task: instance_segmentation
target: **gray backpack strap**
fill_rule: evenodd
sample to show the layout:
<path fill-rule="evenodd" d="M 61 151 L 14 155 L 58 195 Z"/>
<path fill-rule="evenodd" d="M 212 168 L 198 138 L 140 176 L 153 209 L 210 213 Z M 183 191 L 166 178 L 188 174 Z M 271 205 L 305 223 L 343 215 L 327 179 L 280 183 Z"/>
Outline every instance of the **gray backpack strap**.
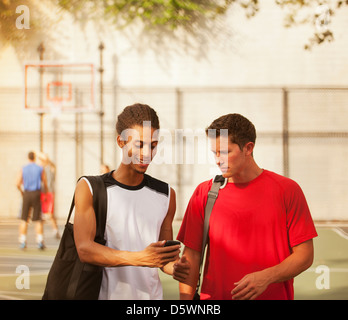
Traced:
<path fill-rule="evenodd" d="M 203 238 L 200 261 L 199 276 L 196 292 L 197 293 L 200 286 L 200 281 L 202 266 L 204 258 L 205 247 L 206 247 L 208 240 L 209 222 L 211 213 L 216 200 L 218 196 L 219 190 L 227 181 L 222 175 L 217 175 L 214 179 L 210 190 L 208 193 L 208 197 L 207 202 L 205 208 L 204 221 Z"/>

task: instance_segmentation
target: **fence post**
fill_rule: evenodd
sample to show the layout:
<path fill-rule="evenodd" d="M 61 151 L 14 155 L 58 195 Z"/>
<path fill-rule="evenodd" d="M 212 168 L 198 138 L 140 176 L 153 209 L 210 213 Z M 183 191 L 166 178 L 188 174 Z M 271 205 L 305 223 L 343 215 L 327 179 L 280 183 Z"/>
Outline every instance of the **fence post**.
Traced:
<path fill-rule="evenodd" d="M 282 133 L 283 153 L 283 175 L 287 177 L 289 177 L 289 120 L 288 99 L 288 91 L 287 87 L 282 89 L 283 95 L 283 128 Z"/>
<path fill-rule="evenodd" d="M 43 125 L 44 111 L 43 113 L 41 109 L 38 114 L 39 116 L 39 123 L 40 121 L 39 128 L 39 144 L 40 152 L 43 152 Z M 40 66 L 39 73 L 40 73 L 39 84 L 39 99 L 40 109 L 43 108 L 43 70 Z M 37 49 L 39 53 L 39 60 L 42 61 L 44 57 L 44 54 L 45 48 L 42 42 L 41 42 Z"/>
<path fill-rule="evenodd" d="M 177 212 L 179 213 L 179 217 L 182 218 L 183 217 L 182 206 L 183 201 L 182 196 L 182 171 L 179 163 L 176 163 L 176 180 L 177 188 L 176 192 L 177 204 Z M 182 91 L 179 87 L 176 90 L 176 128 L 178 129 L 183 129 L 183 121 L 182 98 Z M 182 131 L 178 130 L 175 134 L 175 143 L 176 145 L 177 141 L 182 141 L 181 132 Z M 175 152 L 183 152 L 183 150 L 177 150 L 180 148 L 175 148 Z M 174 159 L 178 159 L 176 154 Z"/>
<path fill-rule="evenodd" d="M 98 70 L 100 74 L 100 110 L 99 114 L 100 118 L 100 164 L 104 164 L 104 103 L 103 96 L 104 92 L 103 77 L 104 68 L 103 67 L 103 51 L 105 47 L 104 46 L 103 42 L 100 42 L 100 44 L 98 48 L 100 52 L 100 66 Z"/>

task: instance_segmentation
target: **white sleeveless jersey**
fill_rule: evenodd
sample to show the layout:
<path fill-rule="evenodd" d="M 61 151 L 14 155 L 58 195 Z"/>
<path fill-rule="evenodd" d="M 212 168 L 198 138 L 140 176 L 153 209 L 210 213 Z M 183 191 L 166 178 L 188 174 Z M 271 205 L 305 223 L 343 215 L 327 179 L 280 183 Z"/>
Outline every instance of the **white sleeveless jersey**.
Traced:
<path fill-rule="evenodd" d="M 107 213 L 105 233 L 106 245 L 117 250 L 136 251 L 140 251 L 146 248 L 150 244 L 158 241 L 162 223 L 168 211 L 170 195 L 170 188 L 168 184 L 154 178 L 145 174 L 143 181 L 139 186 L 126 186 L 113 179 L 111 173 L 105 180 L 107 191 Z M 158 273 L 158 268 L 126 266 L 122 267 L 110 267 L 104 268 L 101 287 L 99 295 L 99 299 L 125 299 L 129 300 L 158 299 L 163 299 L 163 295 L 162 288 Z"/>

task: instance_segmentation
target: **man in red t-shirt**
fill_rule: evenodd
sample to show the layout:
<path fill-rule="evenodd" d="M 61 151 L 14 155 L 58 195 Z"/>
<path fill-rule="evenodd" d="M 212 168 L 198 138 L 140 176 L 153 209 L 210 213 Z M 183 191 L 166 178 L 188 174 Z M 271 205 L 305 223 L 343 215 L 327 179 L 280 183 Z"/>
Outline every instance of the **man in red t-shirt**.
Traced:
<path fill-rule="evenodd" d="M 206 132 L 212 143 L 212 149 L 217 163 L 228 182 L 220 191 L 211 214 L 208 247 L 200 299 L 294 299 L 293 278 L 311 266 L 313 259 L 313 239 L 317 235 L 304 194 L 298 184 L 290 179 L 258 167 L 253 157 L 256 135 L 255 128 L 249 120 L 238 114 L 230 114 L 218 118 L 207 128 Z M 195 190 L 190 200 L 177 238 L 185 244 L 184 254 L 191 265 L 190 275 L 186 283 L 180 283 L 180 299 L 192 299 L 197 284 L 203 231 L 204 211 L 208 193 L 212 184 L 212 180 L 201 183 Z"/>

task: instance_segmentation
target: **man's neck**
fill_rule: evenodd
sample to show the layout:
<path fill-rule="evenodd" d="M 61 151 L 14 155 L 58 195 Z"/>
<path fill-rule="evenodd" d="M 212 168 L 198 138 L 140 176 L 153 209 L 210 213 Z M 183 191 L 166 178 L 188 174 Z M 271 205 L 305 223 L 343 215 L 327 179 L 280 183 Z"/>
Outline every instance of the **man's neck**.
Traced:
<path fill-rule="evenodd" d="M 122 163 L 121 164 L 113 173 L 113 178 L 119 182 L 125 185 L 131 186 L 135 186 L 140 185 L 144 178 L 144 173 L 139 173 L 133 169 L 130 165 L 126 165 Z"/>
<path fill-rule="evenodd" d="M 259 176 L 263 171 L 255 162 L 256 161 L 251 161 L 251 163 L 243 170 L 239 173 L 231 177 L 228 177 L 228 182 L 237 183 L 247 183 L 253 180 Z"/>

